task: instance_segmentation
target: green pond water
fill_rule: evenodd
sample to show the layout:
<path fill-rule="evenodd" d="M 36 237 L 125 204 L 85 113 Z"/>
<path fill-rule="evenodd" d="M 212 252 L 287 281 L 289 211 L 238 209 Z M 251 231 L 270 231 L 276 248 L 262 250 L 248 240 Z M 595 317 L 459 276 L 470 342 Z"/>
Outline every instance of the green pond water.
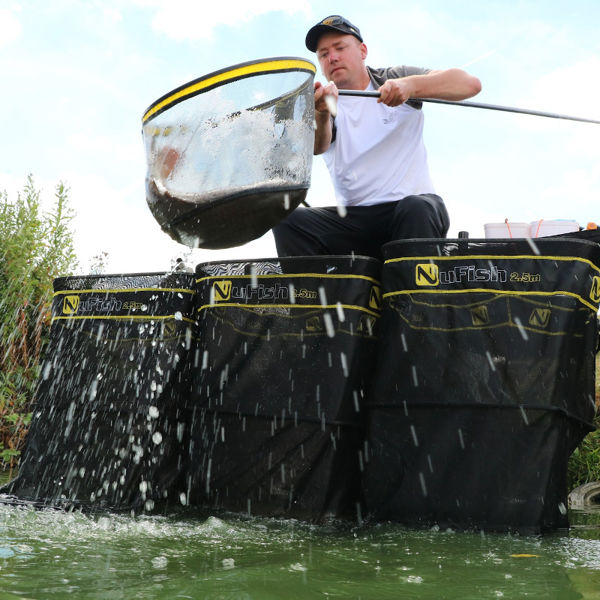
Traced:
<path fill-rule="evenodd" d="M 301 599 L 324 598 L 386 599 L 399 598 L 455 599 L 513 598 L 600 599 L 600 510 L 570 513 L 571 530 L 543 536 L 522 536 L 457 532 L 442 530 L 415 531 L 391 524 L 353 526 L 341 523 L 319 526 L 293 521 L 235 517 L 182 518 L 114 515 L 91 515 L 0 505 L 0 599 L 84 599 Z"/>

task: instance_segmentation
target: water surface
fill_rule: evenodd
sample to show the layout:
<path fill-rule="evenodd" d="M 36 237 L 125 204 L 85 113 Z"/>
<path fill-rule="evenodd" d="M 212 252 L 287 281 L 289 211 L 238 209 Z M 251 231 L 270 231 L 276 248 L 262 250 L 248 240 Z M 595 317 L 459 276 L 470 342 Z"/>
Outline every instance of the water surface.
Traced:
<path fill-rule="evenodd" d="M 571 513 L 572 530 L 536 537 L 431 530 L 416 531 L 392 524 L 353 526 L 343 523 L 315 526 L 300 522 L 230 516 L 199 518 L 154 517 L 106 514 L 91 515 L 0 505 L 0 599 L 153 599 L 287 599 L 334 598 L 376 599 L 399 598 L 448 599 L 519 598 L 600 599 L 600 511 Z"/>

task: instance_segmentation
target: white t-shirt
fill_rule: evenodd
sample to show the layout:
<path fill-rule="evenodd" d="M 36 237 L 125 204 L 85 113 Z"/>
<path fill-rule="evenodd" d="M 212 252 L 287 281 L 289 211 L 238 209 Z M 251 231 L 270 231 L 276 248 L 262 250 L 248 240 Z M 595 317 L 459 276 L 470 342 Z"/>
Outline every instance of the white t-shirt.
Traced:
<path fill-rule="evenodd" d="M 397 107 L 388 107 L 372 98 L 340 96 L 335 124 L 337 130 L 335 139 L 323 156 L 330 173 L 339 203 L 349 206 L 365 206 L 385 202 L 396 201 L 413 194 L 436 193 L 429 174 L 426 151 L 423 140 L 424 115 L 422 111 L 405 104 Z M 370 82 L 367 90 L 375 89 Z"/>

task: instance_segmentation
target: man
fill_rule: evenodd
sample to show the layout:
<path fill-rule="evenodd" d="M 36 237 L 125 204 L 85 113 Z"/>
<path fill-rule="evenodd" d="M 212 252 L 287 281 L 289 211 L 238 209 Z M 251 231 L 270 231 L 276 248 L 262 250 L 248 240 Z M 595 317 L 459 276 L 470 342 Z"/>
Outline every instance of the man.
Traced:
<path fill-rule="evenodd" d="M 314 91 L 316 127 L 314 153 L 323 155 L 331 176 L 340 207 L 299 208 L 273 229 L 279 256 L 331 254 L 359 254 L 382 258 L 381 245 L 389 241 L 411 238 L 444 238 L 449 228 L 449 218 L 442 199 L 436 194 L 429 175 L 423 136 L 423 116 L 420 103 L 412 98 L 431 98 L 461 100 L 477 94 L 482 87 L 478 79 L 459 69 L 438 71 L 406 66 L 378 69 L 366 66 L 367 48 L 358 28 L 341 16 L 335 15 L 326 18 L 310 29 L 306 37 L 306 48 L 316 53 L 322 73 L 328 81 L 326 85 L 316 82 Z M 380 96 L 377 101 L 369 98 L 338 96 L 338 89 L 357 90 L 379 90 Z"/>

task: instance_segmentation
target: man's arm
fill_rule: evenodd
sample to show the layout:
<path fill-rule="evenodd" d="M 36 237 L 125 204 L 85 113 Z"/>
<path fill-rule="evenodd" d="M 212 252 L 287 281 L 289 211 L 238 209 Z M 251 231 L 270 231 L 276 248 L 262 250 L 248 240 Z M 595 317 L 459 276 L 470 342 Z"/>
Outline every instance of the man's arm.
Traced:
<path fill-rule="evenodd" d="M 456 101 L 472 97 L 481 91 L 481 81 L 461 69 L 453 68 L 445 70 L 435 70 L 423 75 L 413 75 L 396 79 L 389 79 L 379 88 L 380 96 L 378 101 L 390 106 L 397 106 L 412 98 L 432 98 Z"/>
<path fill-rule="evenodd" d="M 333 132 L 332 121 L 332 116 L 325 98 L 326 94 L 332 97 L 336 103 L 338 95 L 336 85 L 331 83 L 323 86 L 321 82 L 316 82 L 314 94 L 315 108 L 315 120 L 316 124 L 314 144 L 314 155 L 321 154 L 327 150 L 331 144 Z"/>

